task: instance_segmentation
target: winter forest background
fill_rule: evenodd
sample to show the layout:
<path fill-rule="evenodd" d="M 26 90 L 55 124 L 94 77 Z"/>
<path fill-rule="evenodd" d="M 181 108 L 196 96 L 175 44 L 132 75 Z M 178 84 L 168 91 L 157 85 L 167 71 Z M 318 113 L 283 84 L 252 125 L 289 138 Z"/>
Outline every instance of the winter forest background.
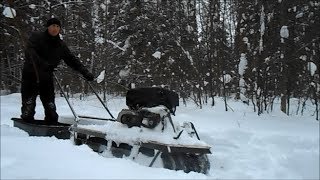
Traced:
<path fill-rule="evenodd" d="M 21 71 L 24 55 L 24 44 L 31 31 L 44 31 L 46 20 L 51 17 L 58 17 L 62 23 L 62 39 L 66 41 L 70 48 L 90 70 L 97 76 L 105 69 L 105 80 L 98 84 L 94 84 L 95 88 L 106 98 L 106 94 L 124 95 L 127 89 L 131 87 L 160 86 L 176 91 L 182 99 L 191 99 L 201 108 L 203 104 L 215 105 L 215 98 L 223 96 L 225 103 L 225 110 L 230 110 L 227 104 L 228 98 L 234 98 L 253 105 L 256 114 L 272 111 L 274 100 L 279 98 L 281 103 L 281 110 L 289 115 L 290 100 L 296 97 L 299 108 L 295 112 L 303 114 L 304 107 L 307 100 L 311 101 L 313 106 L 315 119 L 319 120 L 320 78 L 320 1 L 308 0 L 190 0 L 95 0 L 91 1 L 69 0 L 57 0 L 45 1 L 31 0 L 17 1 L 1 0 L 0 7 L 1 12 L 7 7 L 12 7 L 16 13 L 16 18 L 6 18 L 2 12 L 0 16 L 0 25 L 1 91 L 9 93 L 19 92 Z M 65 91 L 71 96 L 77 93 L 84 95 L 91 93 L 86 83 L 63 63 L 56 73 Z"/>

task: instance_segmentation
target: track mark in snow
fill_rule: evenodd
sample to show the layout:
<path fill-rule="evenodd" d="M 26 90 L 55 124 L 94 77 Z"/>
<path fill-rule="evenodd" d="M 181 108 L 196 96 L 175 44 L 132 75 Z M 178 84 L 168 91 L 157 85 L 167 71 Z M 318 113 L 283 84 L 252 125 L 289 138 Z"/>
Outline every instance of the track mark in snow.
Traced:
<path fill-rule="evenodd" d="M 7 157 L 2 157 L 1 160 L 1 169 L 6 168 L 15 164 L 17 160 L 15 158 Z"/>

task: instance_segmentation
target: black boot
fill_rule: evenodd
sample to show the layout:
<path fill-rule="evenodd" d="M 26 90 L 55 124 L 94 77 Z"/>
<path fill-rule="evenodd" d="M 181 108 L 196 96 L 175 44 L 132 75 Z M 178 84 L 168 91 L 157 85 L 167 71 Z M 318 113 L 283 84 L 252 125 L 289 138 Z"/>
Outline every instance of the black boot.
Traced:
<path fill-rule="evenodd" d="M 58 114 L 56 112 L 56 107 L 54 103 L 52 102 L 48 103 L 47 102 L 44 106 L 45 112 L 45 119 L 44 119 L 46 123 L 46 124 L 51 125 L 57 125 L 58 123 Z"/>
<path fill-rule="evenodd" d="M 35 106 L 35 101 L 31 98 L 23 102 L 22 103 L 21 111 L 22 113 L 20 117 L 25 121 L 28 122 L 34 121 L 35 108 L 36 104 Z"/>

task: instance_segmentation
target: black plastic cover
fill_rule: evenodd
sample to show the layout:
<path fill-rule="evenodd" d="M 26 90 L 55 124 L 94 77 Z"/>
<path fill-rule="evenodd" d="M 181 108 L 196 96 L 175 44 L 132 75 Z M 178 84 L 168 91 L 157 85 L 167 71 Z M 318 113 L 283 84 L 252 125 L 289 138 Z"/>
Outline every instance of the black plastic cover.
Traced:
<path fill-rule="evenodd" d="M 179 97 L 177 93 L 163 88 L 155 87 L 148 87 L 144 88 L 140 88 L 132 89 L 127 92 L 126 99 L 126 104 L 129 108 L 133 110 L 137 110 L 143 107 L 154 107 L 159 105 L 163 105 L 167 107 L 173 115 L 175 114 L 176 106 L 179 106 Z"/>

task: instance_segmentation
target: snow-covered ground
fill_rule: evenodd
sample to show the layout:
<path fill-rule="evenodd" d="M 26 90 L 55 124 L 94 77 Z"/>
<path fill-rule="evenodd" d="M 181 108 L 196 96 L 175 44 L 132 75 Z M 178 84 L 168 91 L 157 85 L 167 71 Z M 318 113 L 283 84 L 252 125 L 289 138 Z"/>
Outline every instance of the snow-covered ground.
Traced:
<path fill-rule="evenodd" d="M 1 179 L 122 179 L 319 179 L 319 123 L 312 114 L 315 108 L 308 106 L 303 115 L 295 115 L 296 108 L 291 106 L 293 115 L 289 117 L 277 110 L 271 113 L 258 116 L 252 110 L 253 108 L 242 103 L 231 100 L 227 101 L 230 108 L 229 112 L 224 111 L 224 105 L 222 99 L 216 98 L 216 107 L 205 106 L 201 110 L 190 102 L 186 107 L 181 104 L 177 109 L 176 116 L 172 117 L 176 121 L 191 121 L 195 124 L 201 139 L 211 146 L 212 153 L 209 157 L 211 168 L 208 175 L 191 172 L 187 173 L 160 168 L 150 168 L 128 159 L 123 159 L 102 156 L 94 152 L 86 145 L 76 146 L 72 144 L 70 140 L 60 140 L 53 137 L 31 137 L 23 131 L 14 127 L 10 117 L 20 117 L 20 94 L 12 94 L 1 97 Z M 108 114 L 93 95 L 81 100 L 71 98 L 71 102 L 77 114 L 109 118 Z M 115 117 L 121 109 L 126 107 L 124 98 L 113 97 L 108 100 L 107 104 L 111 112 Z M 56 103 L 60 116 L 73 116 L 67 104 L 63 98 L 57 96 Z M 36 118 L 43 119 L 43 108 L 38 98 Z M 277 103 L 273 109 L 279 109 Z"/>

